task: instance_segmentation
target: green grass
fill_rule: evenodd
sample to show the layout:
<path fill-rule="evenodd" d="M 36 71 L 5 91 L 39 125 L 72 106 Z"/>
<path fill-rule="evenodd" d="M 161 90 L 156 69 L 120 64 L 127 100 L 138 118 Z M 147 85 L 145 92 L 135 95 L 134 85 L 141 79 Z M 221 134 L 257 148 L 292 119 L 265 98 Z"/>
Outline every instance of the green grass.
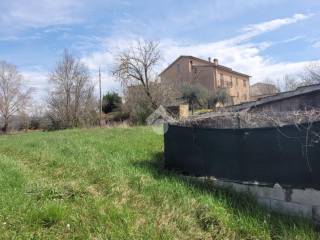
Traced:
<path fill-rule="evenodd" d="M 0 137 L 0 239 L 291 239 L 320 239 L 310 222 L 269 213 L 256 205 L 255 201 L 248 196 L 217 189 L 208 183 L 202 183 L 193 179 L 163 170 L 163 139 L 149 128 L 138 127 L 125 129 L 121 128 L 108 129 L 70 130 L 46 133 L 32 133 Z"/>

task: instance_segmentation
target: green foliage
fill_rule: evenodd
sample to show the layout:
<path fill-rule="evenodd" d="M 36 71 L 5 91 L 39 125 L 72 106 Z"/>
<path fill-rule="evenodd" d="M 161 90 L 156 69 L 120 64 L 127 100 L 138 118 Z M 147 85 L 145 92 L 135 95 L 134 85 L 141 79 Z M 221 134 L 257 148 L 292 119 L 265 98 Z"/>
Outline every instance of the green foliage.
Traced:
<path fill-rule="evenodd" d="M 224 105 L 232 103 L 232 99 L 225 88 L 220 88 L 214 91 L 209 90 L 199 84 L 183 84 L 181 87 L 182 99 L 186 100 L 193 110 L 197 108 L 206 108 L 210 109 L 215 108 L 216 104 L 219 103 Z"/>
<path fill-rule="evenodd" d="M 112 112 L 121 108 L 121 104 L 122 102 L 121 98 L 118 93 L 114 92 L 108 92 L 107 94 L 103 96 L 102 103 L 102 108 L 103 112 L 107 114 L 108 113 Z"/>
<path fill-rule="evenodd" d="M 191 84 L 183 84 L 181 87 L 181 89 L 182 99 L 188 102 L 188 103 L 191 108 L 192 112 L 193 112 L 195 108 L 203 105 L 203 100 L 206 93 L 206 91 L 204 87 L 200 85 L 196 84 L 195 85 Z"/>
<path fill-rule="evenodd" d="M 151 128 L 135 127 L 136 128 L 79 129 L 49 132 L 38 132 L 0 137 L 0 239 L 176 239 L 288 239 L 317 240 L 320 236 L 307 220 L 282 216 L 268 212 L 257 205 L 255 201 L 248 196 L 216 188 L 209 182 L 201 182 L 193 178 L 166 171 L 163 167 L 163 137 L 154 133 Z"/>
<path fill-rule="evenodd" d="M 205 89 L 201 91 L 202 93 L 199 101 L 200 101 L 202 109 L 203 108 L 214 109 L 218 103 L 222 104 L 223 105 L 227 105 L 232 104 L 232 99 L 229 95 L 226 88 L 218 88 L 218 89 L 210 91 L 209 91 Z"/>
<path fill-rule="evenodd" d="M 193 104 L 199 103 L 199 99 L 201 98 L 202 91 L 203 91 L 202 87 L 198 85 L 184 84 L 181 87 L 182 98 L 187 101 L 190 105 L 195 105 Z"/>

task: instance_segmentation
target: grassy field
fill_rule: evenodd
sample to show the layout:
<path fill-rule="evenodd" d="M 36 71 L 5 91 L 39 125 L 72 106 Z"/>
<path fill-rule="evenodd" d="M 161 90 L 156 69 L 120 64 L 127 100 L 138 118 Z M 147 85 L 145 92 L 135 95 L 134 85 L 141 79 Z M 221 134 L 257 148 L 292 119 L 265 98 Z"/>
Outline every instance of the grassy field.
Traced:
<path fill-rule="evenodd" d="M 306 220 L 289 218 L 269 213 L 260 207 L 248 196 L 236 194 L 225 190 L 214 189 L 210 184 L 198 183 L 191 179 L 163 170 L 163 139 L 149 128 L 108 129 L 70 130 L 46 133 L 31 133 L 0 137 L 0 239 L 291 239 L 320 239 L 320 236 Z"/>

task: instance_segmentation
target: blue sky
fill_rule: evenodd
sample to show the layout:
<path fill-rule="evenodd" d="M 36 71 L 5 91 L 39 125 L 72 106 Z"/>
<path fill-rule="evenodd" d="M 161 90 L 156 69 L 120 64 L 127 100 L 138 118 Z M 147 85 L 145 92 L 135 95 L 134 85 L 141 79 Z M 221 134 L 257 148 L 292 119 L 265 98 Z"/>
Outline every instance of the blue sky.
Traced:
<path fill-rule="evenodd" d="M 314 0 L 253 0 L 249 1 L 239 0 L 191 0 L 165 0 L 159 1 L 137 0 L 133 1 L 123 0 L 54 0 L 0 0 L 0 60 L 5 60 L 17 65 L 28 83 L 37 89 L 39 96 L 45 96 L 45 90 L 48 86 L 48 74 L 60 56 L 64 48 L 68 48 L 88 65 L 93 77 L 96 77 L 98 66 L 102 66 L 104 72 L 103 85 L 104 90 L 120 90 L 120 85 L 110 76 L 109 72 L 115 53 L 129 44 L 134 40 L 143 38 L 160 41 L 163 54 L 163 61 L 159 70 L 164 67 L 180 55 L 192 55 L 204 58 L 218 58 L 221 64 L 228 66 L 252 76 L 252 83 L 266 79 L 281 80 L 285 74 L 299 74 L 309 64 L 320 60 L 320 1 Z"/>

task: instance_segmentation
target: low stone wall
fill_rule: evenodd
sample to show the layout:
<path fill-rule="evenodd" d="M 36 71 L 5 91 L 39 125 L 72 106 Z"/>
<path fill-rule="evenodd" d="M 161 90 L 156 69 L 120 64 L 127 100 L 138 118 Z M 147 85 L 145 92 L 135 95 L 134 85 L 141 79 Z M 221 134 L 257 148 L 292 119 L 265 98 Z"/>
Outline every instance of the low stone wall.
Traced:
<path fill-rule="evenodd" d="M 237 192 L 248 193 L 252 195 L 256 198 L 258 203 L 266 207 L 272 211 L 288 215 L 301 217 L 311 219 L 318 225 L 320 225 L 320 191 L 312 189 L 285 189 L 278 185 L 277 184 L 273 187 L 269 187 L 251 184 L 243 184 L 226 181 L 218 180 L 214 179 L 213 182 L 214 185 L 225 188 L 230 188 Z"/>

